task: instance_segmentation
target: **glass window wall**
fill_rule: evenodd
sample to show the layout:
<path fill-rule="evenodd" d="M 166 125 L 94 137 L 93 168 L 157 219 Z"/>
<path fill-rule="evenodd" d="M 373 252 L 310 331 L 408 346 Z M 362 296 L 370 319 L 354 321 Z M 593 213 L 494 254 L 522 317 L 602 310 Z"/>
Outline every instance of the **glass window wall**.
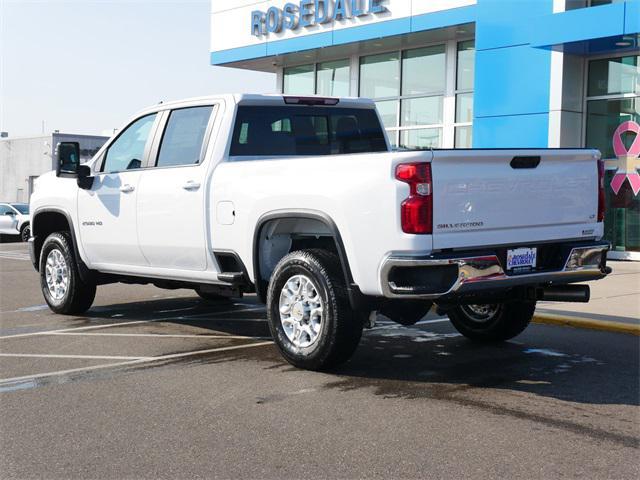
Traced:
<path fill-rule="evenodd" d="M 471 41 L 451 42 L 418 48 L 363 56 L 359 58 L 358 96 L 374 99 L 391 143 L 402 148 L 457 147 L 472 147 L 472 139 L 474 66 L 475 62 L 475 42 Z M 349 96 L 351 89 L 350 61 L 345 59 L 335 61 L 284 68 L 283 92 L 287 94 L 316 94 L 331 96 Z"/>
<path fill-rule="evenodd" d="M 456 101 L 454 144 L 455 148 L 472 148 L 472 137 L 473 107 L 474 97 L 473 90 L 474 86 L 475 46 L 475 42 L 471 40 L 457 43 L 457 50 L 456 73 Z"/>
<path fill-rule="evenodd" d="M 331 96 L 350 96 L 350 75 L 349 60 L 339 60 L 317 64 L 316 81 L 316 93 L 320 95 Z"/>
<path fill-rule="evenodd" d="M 613 140 L 619 126 L 627 122 L 634 122 L 640 125 L 640 74 L 638 68 L 640 56 L 628 56 L 614 58 L 590 60 L 588 67 L 588 74 L 586 108 L 586 147 L 597 148 L 602 152 L 606 167 L 605 186 L 607 208 L 605 218 L 605 237 L 612 242 L 613 251 L 640 252 L 640 193 L 636 195 L 627 179 L 616 192 L 610 183 L 616 173 L 638 173 L 638 160 L 634 160 L 636 167 L 632 167 L 632 172 L 627 171 L 629 161 L 624 152 L 614 151 Z M 621 134 L 621 139 L 625 149 L 629 150 L 637 135 L 628 131 Z"/>
<path fill-rule="evenodd" d="M 361 57 L 360 62 L 360 96 L 374 98 L 392 143 L 402 148 L 424 148 L 437 147 L 442 146 L 443 107 L 446 85 L 446 53 L 445 44 L 427 47 Z"/>
<path fill-rule="evenodd" d="M 315 66 L 311 64 L 309 65 L 305 65 L 286 68 L 284 70 L 284 80 L 283 93 L 287 94 L 304 95 L 314 94 L 315 90 Z"/>
<path fill-rule="evenodd" d="M 293 95 L 309 95 L 316 94 L 328 96 L 350 96 L 350 68 L 348 59 L 285 68 L 283 74 L 283 93 Z"/>
<path fill-rule="evenodd" d="M 400 89 L 400 69 L 399 54 L 396 52 L 362 57 L 360 63 L 360 96 L 369 98 L 398 97 Z"/>

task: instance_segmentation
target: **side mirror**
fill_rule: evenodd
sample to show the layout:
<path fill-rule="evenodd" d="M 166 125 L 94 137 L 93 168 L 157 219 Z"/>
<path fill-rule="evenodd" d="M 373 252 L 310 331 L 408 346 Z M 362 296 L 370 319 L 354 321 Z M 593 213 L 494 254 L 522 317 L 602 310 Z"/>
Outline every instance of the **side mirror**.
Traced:
<path fill-rule="evenodd" d="M 84 189 L 88 190 L 92 188 L 94 178 L 91 174 L 91 168 L 87 165 L 79 165 L 77 172 L 77 183 L 78 187 Z"/>
<path fill-rule="evenodd" d="M 78 177 L 78 170 L 80 166 L 80 148 L 78 142 L 60 142 L 56 148 L 56 157 L 57 161 L 56 166 L 56 176 L 61 177 Z"/>
<path fill-rule="evenodd" d="M 93 184 L 93 178 L 91 175 L 91 168 L 87 165 L 80 164 L 80 150 L 78 142 L 60 142 L 56 148 L 56 156 L 57 160 L 56 169 L 56 176 L 61 177 L 76 178 L 78 186 L 83 189 L 91 189 Z"/>
<path fill-rule="evenodd" d="M 11 211 L 9 211 L 5 212 L 5 215 L 8 216 L 14 216 L 16 215 L 15 212 Z"/>

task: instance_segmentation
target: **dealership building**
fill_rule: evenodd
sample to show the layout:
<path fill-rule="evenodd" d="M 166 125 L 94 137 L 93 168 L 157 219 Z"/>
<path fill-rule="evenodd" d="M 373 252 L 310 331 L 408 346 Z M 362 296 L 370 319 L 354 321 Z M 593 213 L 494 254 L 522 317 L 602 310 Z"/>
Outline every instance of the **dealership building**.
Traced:
<path fill-rule="evenodd" d="M 279 91 L 289 95 L 365 96 L 375 100 L 392 144 L 400 148 L 594 147 L 600 149 L 606 161 L 607 214 L 605 232 L 613 247 L 613 257 L 640 260 L 640 135 L 634 144 L 640 122 L 640 0 L 304 0 L 300 1 L 212 0 L 210 64 L 276 73 Z"/>

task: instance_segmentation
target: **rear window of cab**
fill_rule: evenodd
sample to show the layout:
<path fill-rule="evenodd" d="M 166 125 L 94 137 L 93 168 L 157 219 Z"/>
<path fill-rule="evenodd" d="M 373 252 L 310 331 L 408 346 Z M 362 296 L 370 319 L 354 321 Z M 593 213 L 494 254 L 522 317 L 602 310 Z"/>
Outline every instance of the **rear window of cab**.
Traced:
<path fill-rule="evenodd" d="M 385 137 L 375 110 L 371 109 L 313 106 L 284 106 L 280 107 L 258 106 L 239 106 L 237 113 L 229 156 L 291 156 L 366 153 L 387 151 Z"/>

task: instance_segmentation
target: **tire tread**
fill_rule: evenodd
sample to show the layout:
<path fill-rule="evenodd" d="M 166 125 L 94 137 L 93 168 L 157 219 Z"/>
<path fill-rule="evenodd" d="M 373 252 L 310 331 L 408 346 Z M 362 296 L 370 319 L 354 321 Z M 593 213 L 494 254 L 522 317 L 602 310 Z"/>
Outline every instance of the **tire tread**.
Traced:
<path fill-rule="evenodd" d="M 96 283 L 91 283 L 83 282 L 80 276 L 69 232 L 54 232 L 45 239 L 41 252 L 40 265 L 41 284 L 45 298 L 50 308 L 56 313 L 68 315 L 75 315 L 84 313 L 92 306 L 96 293 Z M 59 243 L 68 259 L 69 266 L 71 274 L 69 287 L 70 291 L 70 295 L 61 305 L 51 304 L 45 292 L 46 285 L 44 275 L 44 262 L 47 260 L 45 254 L 50 243 Z"/>
<path fill-rule="evenodd" d="M 274 324 L 278 319 L 273 318 L 274 302 L 278 302 L 279 292 L 274 291 L 277 282 L 273 281 L 282 269 L 289 265 L 304 266 L 311 264 L 325 279 L 329 286 L 327 300 L 330 304 L 325 307 L 336 313 L 335 321 L 331 323 L 333 330 L 328 338 L 328 342 L 321 355 L 306 359 L 294 357 L 284 349 L 280 348 L 281 352 L 289 362 L 296 366 L 312 370 L 326 370 L 331 369 L 345 362 L 351 357 L 358 345 L 362 334 L 363 325 L 358 316 L 354 314 L 349 305 L 347 290 L 339 258 L 335 253 L 321 249 L 306 249 L 292 252 L 281 259 L 274 270 L 267 294 L 267 301 L 269 316 L 269 323 L 272 335 L 276 339 L 277 334 Z"/>
<path fill-rule="evenodd" d="M 531 321 L 535 311 L 536 303 L 523 301 L 517 302 L 513 301 L 502 304 L 502 311 L 498 319 L 483 329 L 476 328 L 467 317 L 463 310 L 458 306 L 449 311 L 448 315 L 455 328 L 463 335 L 472 340 L 482 342 L 494 342 L 505 341 L 515 337 L 521 333 L 527 328 Z"/>

